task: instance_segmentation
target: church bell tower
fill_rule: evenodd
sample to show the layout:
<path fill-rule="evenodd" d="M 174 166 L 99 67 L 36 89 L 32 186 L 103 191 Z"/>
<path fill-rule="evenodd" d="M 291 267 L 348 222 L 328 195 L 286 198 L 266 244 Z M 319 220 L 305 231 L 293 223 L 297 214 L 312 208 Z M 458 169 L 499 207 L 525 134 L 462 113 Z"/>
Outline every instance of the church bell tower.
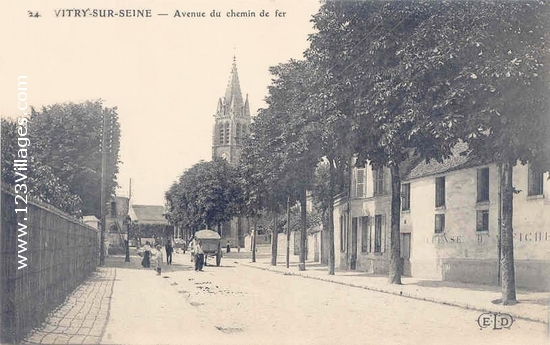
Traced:
<path fill-rule="evenodd" d="M 234 56 L 229 80 L 224 97 L 219 98 L 215 115 L 215 121 L 213 129 L 213 148 L 212 153 L 213 157 L 224 157 L 231 165 L 237 165 L 239 161 L 243 143 L 243 139 L 248 131 L 251 121 L 249 104 L 247 95 L 244 101 L 241 91 L 237 69 L 236 60 Z"/>
<path fill-rule="evenodd" d="M 212 157 L 221 157 L 227 160 L 231 165 L 235 166 L 239 164 L 240 157 L 243 145 L 243 139 L 248 132 L 251 121 L 250 109 L 247 95 L 244 101 L 242 96 L 235 57 L 233 57 L 233 62 L 225 95 L 219 99 L 214 117 L 215 121 L 213 126 L 212 149 Z M 230 243 L 232 247 L 244 247 L 244 235 L 249 225 L 247 219 L 240 217 L 236 217 L 231 220 L 221 224 L 221 235 Z"/>

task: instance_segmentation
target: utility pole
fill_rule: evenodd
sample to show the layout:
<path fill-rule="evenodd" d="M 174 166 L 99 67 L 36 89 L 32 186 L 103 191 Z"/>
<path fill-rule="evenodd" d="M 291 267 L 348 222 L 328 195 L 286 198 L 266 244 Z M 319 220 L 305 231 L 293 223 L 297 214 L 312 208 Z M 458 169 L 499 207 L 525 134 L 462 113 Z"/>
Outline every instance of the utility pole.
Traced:
<path fill-rule="evenodd" d="M 106 185 L 105 181 L 106 177 L 106 162 L 107 158 L 106 154 L 106 150 L 107 122 L 108 124 L 107 117 L 104 110 L 103 113 L 103 126 L 102 130 L 101 157 L 101 184 L 100 211 L 101 219 L 100 242 L 100 261 L 99 265 L 104 267 L 105 263 L 105 244 L 106 216 L 105 212 L 106 198 Z"/>
<path fill-rule="evenodd" d="M 128 214 L 123 222 L 126 224 L 127 230 L 127 238 L 125 242 L 126 246 L 125 257 L 125 262 L 130 262 L 130 252 L 129 248 L 130 232 L 130 227 L 132 223 L 131 217 Z"/>
<path fill-rule="evenodd" d="M 291 197 L 287 196 L 287 234 L 286 257 L 286 268 L 289 268 L 290 250 L 290 198 Z"/>

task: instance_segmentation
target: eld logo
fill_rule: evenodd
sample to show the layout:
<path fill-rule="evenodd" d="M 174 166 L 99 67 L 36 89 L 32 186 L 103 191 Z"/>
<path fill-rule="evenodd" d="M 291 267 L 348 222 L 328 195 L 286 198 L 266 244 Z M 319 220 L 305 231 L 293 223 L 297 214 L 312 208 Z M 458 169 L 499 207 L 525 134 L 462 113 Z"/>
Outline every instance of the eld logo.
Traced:
<path fill-rule="evenodd" d="M 492 327 L 493 330 L 499 330 L 505 328 L 510 329 L 514 321 L 513 317 L 511 315 L 504 313 L 489 312 L 481 314 L 478 318 L 477 322 L 481 330 L 482 328 Z"/>

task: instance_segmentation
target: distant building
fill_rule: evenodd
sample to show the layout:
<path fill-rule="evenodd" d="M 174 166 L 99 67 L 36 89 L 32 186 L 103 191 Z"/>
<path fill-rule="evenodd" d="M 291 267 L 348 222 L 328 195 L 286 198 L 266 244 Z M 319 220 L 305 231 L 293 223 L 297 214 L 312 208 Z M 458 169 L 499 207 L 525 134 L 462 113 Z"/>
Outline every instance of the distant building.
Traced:
<path fill-rule="evenodd" d="M 158 205 L 131 205 L 129 211 L 129 215 L 132 221 L 139 231 L 137 233 L 142 238 L 169 238 L 173 236 L 173 228 L 165 217 L 165 210 L 164 206 Z"/>
<path fill-rule="evenodd" d="M 404 261 L 404 274 L 438 280 L 497 285 L 499 277 L 499 238 L 501 210 L 500 204 L 499 169 L 496 164 L 481 164 L 459 155 L 459 146 L 456 154 L 441 163 L 435 162 L 417 164 L 402 180 L 401 241 L 401 255 Z M 367 168 L 353 168 L 351 195 L 338 200 L 335 205 L 335 239 L 336 265 L 343 269 L 353 269 L 374 273 L 387 273 L 389 260 L 391 201 L 391 189 L 389 172 L 386 168 L 378 169 Z M 531 165 L 518 164 L 514 169 L 514 187 L 521 192 L 514 196 L 513 215 L 516 286 L 543 290 L 550 289 L 550 200 L 548 175 L 535 171 Z"/>
<path fill-rule="evenodd" d="M 251 121 L 250 109 L 247 95 L 244 100 L 241 91 L 236 62 L 234 57 L 228 84 L 226 89 L 225 96 L 219 99 L 214 117 L 215 121 L 213 128 L 212 147 L 212 156 L 225 158 L 230 164 L 235 166 L 239 164 L 240 157 L 243 145 L 243 139 L 248 132 Z M 230 221 L 222 224 L 221 231 L 221 235 L 234 246 L 244 247 L 245 229 L 248 229 L 248 223 L 246 219 L 240 217 L 236 217 Z"/>
<path fill-rule="evenodd" d="M 124 221 L 128 214 L 129 210 L 129 197 L 115 196 L 110 199 L 106 216 L 106 228 L 105 238 L 108 243 L 108 254 L 123 254 L 125 249 L 124 236 L 127 233 L 123 227 Z"/>

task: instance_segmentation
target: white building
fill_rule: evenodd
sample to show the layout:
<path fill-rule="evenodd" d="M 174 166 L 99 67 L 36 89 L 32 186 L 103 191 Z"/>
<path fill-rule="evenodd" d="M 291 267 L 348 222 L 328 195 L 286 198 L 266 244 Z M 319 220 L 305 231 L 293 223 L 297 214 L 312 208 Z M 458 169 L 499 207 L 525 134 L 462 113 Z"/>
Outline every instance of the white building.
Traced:
<path fill-rule="evenodd" d="M 499 275 L 499 228 L 500 210 L 499 170 L 496 164 L 479 165 L 457 154 L 441 163 L 434 162 L 417 164 L 403 179 L 402 188 L 401 235 L 401 247 L 405 274 L 432 279 L 497 285 Z M 391 189 L 388 169 L 374 170 L 370 167 L 362 169 L 353 168 L 351 198 L 338 200 L 335 206 L 335 229 L 336 265 L 343 269 L 353 269 L 374 273 L 388 273 L 389 230 Z M 538 173 L 529 165 L 518 164 L 514 169 L 513 187 L 520 192 L 514 195 L 514 251 L 517 287 L 550 290 L 550 205 L 548 176 Z"/>

